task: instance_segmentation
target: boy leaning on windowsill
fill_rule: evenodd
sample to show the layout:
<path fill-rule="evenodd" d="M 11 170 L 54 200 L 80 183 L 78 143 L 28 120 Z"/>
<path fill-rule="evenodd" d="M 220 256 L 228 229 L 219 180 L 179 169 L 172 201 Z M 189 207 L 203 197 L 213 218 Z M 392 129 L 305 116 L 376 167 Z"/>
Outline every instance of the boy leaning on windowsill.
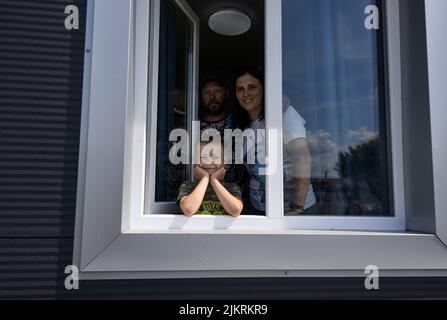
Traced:
<path fill-rule="evenodd" d="M 210 152 L 202 152 L 205 144 L 201 142 L 200 147 L 200 159 L 199 164 L 195 166 L 194 174 L 195 178 L 195 182 L 186 182 L 181 185 L 177 199 L 177 203 L 182 211 L 186 216 L 190 217 L 196 214 L 203 215 L 229 215 L 236 217 L 240 215 L 243 209 L 243 205 L 240 187 L 234 183 L 225 183 L 224 179 L 226 171 L 223 162 L 223 148 L 219 145 L 213 145 Z"/>

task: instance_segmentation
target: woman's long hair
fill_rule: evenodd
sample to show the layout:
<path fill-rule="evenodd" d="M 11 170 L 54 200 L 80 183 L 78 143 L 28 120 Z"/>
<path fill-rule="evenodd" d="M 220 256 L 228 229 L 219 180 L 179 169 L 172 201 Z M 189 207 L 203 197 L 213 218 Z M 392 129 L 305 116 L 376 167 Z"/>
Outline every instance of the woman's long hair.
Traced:
<path fill-rule="evenodd" d="M 263 89 L 263 92 L 265 96 L 264 85 L 264 74 L 260 66 L 251 66 L 249 67 L 245 67 L 237 69 L 234 74 L 234 87 L 236 87 L 237 80 L 241 77 L 247 74 L 251 75 L 259 81 Z M 248 112 L 239 104 L 237 97 L 235 99 L 236 103 L 235 114 L 235 123 L 236 123 L 235 127 L 243 130 L 249 127 L 251 123 Z M 264 95 L 263 97 L 263 102 L 262 106 L 261 119 L 263 119 L 265 114 L 264 107 Z"/>

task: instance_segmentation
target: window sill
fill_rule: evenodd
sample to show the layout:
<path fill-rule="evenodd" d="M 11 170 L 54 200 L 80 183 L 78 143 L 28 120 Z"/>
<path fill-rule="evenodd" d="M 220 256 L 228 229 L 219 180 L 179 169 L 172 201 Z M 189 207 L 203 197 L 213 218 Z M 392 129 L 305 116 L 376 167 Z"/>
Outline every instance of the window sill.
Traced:
<path fill-rule="evenodd" d="M 375 265 L 380 269 L 380 276 L 447 276 L 447 249 L 436 236 L 428 234 L 393 232 L 307 231 L 259 232 L 243 233 L 237 232 L 191 232 L 167 231 L 149 234 L 121 234 L 94 259 L 81 268 L 81 279 L 179 278 L 240 277 L 365 277 L 364 270 L 368 265 Z"/>

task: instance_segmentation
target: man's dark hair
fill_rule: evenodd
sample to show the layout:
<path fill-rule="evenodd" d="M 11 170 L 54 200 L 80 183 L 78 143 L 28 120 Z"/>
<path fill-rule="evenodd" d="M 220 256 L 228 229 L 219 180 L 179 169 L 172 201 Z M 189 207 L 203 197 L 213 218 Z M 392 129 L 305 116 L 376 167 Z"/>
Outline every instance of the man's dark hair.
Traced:
<path fill-rule="evenodd" d="M 225 80 L 221 77 L 217 75 L 216 76 L 208 75 L 201 80 L 200 85 L 200 93 L 201 93 L 203 89 L 208 83 L 213 82 L 215 82 L 220 85 L 219 86 L 223 87 L 228 90 L 228 86 Z"/>

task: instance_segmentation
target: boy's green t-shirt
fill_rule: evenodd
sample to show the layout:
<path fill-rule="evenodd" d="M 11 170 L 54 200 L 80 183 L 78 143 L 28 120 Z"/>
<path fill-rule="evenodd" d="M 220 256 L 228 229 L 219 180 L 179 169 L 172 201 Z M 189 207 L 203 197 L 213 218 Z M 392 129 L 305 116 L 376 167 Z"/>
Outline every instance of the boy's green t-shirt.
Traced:
<path fill-rule="evenodd" d="M 221 204 L 214 190 L 211 186 L 208 186 L 203 200 L 196 214 L 201 215 L 227 215 L 227 213 Z M 187 196 L 192 193 L 198 184 L 197 182 L 186 182 L 181 185 L 177 199 L 177 203 L 178 205 L 182 197 Z M 226 189 L 229 192 L 238 199 L 242 199 L 241 191 L 240 187 L 234 183 L 227 183 L 223 182 L 222 184 Z"/>

